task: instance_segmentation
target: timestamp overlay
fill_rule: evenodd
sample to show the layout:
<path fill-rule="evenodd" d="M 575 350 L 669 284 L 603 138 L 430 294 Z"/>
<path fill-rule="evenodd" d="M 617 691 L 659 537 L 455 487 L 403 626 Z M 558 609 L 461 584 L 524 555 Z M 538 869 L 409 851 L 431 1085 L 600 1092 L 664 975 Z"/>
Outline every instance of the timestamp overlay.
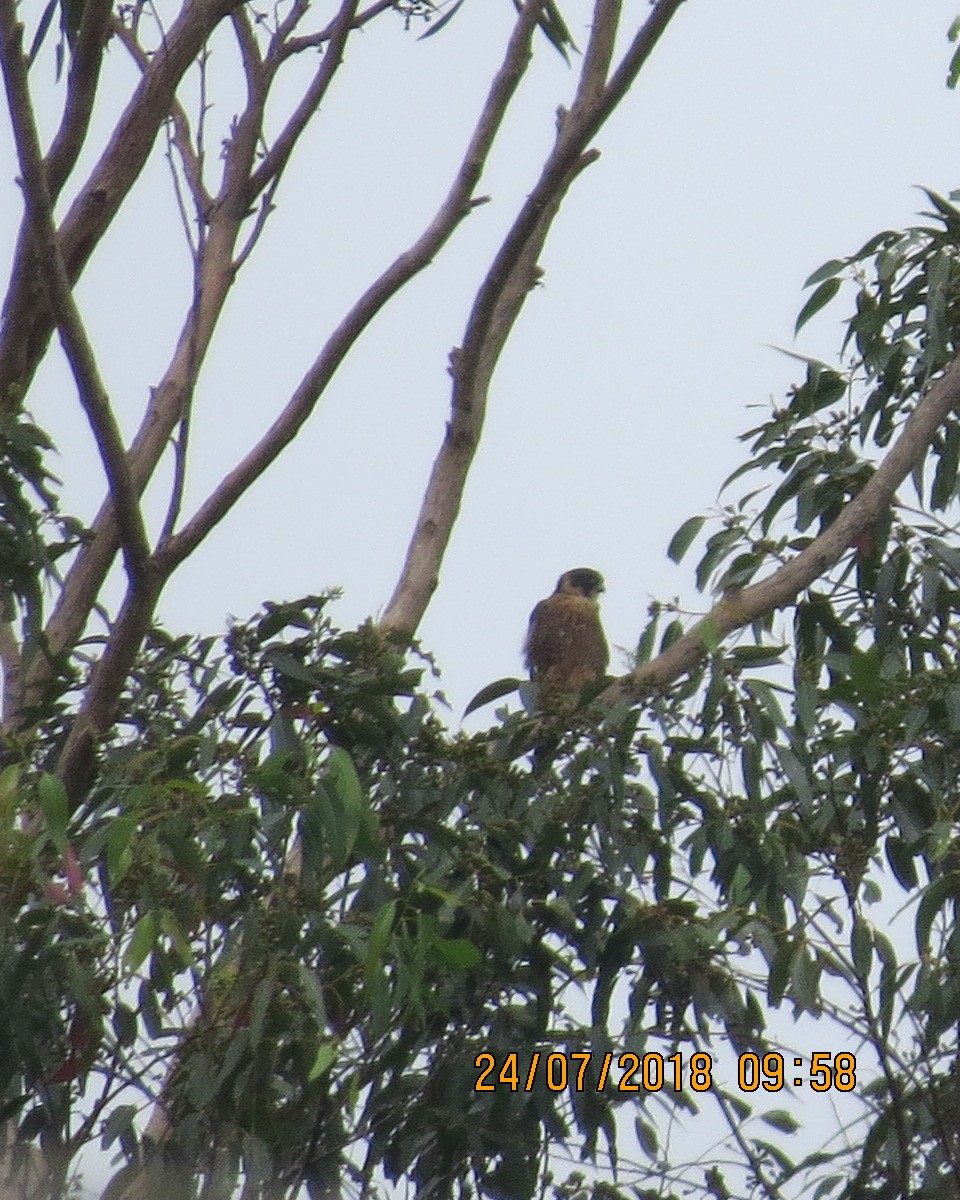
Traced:
<path fill-rule="evenodd" d="M 742 1092 L 780 1092 L 786 1085 L 819 1093 L 847 1093 L 856 1090 L 856 1056 L 849 1052 L 816 1051 L 807 1057 L 786 1056 L 780 1052 L 742 1053 L 734 1059 L 705 1052 L 660 1054 L 536 1051 L 529 1054 L 480 1052 L 476 1055 L 474 1092 L 491 1092 L 501 1090 L 530 1092 L 538 1086 L 554 1092 L 575 1091 L 657 1092 L 667 1089 L 680 1092 L 686 1084 L 694 1092 L 708 1092 L 718 1079 L 724 1086 L 732 1086 L 731 1072 L 735 1071 L 735 1084 Z"/>

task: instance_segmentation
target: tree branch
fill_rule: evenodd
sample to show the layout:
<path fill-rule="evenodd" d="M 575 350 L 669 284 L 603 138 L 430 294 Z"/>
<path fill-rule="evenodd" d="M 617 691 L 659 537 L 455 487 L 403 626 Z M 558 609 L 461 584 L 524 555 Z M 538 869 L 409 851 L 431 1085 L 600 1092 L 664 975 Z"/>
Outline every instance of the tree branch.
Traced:
<path fill-rule="evenodd" d="M 146 570 L 149 548 L 138 500 L 132 484 L 123 443 L 70 287 L 53 223 L 52 207 L 30 100 L 25 61 L 22 51 L 22 25 L 17 25 L 14 0 L 0 0 L 0 57 L 20 166 L 26 207 L 35 250 L 43 276 L 50 308 L 54 315 L 83 406 L 101 457 L 118 518 L 118 529 L 128 575 L 132 581 L 138 581 Z"/>
<path fill-rule="evenodd" d="M 170 115 L 173 125 L 172 141 L 180 156 L 184 175 L 192 196 L 198 220 L 204 219 L 214 200 L 205 187 L 200 156 L 194 149 L 189 120 L 180 102 L 174 98 L 170 107 Z M 113 25 L 115 34 L 144 74 L 149 70 L 151 60 L 131 31 L 118 20 Z"/>
<path fill-rule="evenodd" d="M 75 283 L 147 160 L 181 79 L 214 29 L 242 0 L 189 0 L 173 24 L 116 127 L 112 139 L 64 218 L 59 235 L 61 252 L 70 284 Z M 38 269 L 28 237 L 21 235 L 7 292 L 0 335 L 0 407 L 17 407 L 27 390 L 56 324 L 38 277 Z"/>
<path fill-rule="evenodd" d="M 67 93 L 62 120 L 45 161 L 47 184 L 52 200 L 56 199 L 75 164 L 86 137 L 97 89 L 104 50 L 110 27 L 111 0 L 91 0 L 84 4 L 79 31 L 72 53 L 67 82 Z"/>
<path fill-rule="evenodd" d="M 198 249 L 194 295 L 184 321 L 174 354 L 160 383 L 152 390 L 150 400 L 127 456 L 135 488 L 142 493 L 168 446 L 171 433 L 187 413 L 203 361 L 241 260 L 234 258 L 238 233 L 248 214 L 245 198 L 262 124 L 263 109 L 275 67 L 265 62 L 252 80 L 248 73 L 248 100 L 244 113 L 238 118 L 227 150 L 221 184 L 216 198 L 207 206 L 208 227 Z M 72 645 L 87 619 L 118 548 L 116 514 L 108 496 L 92 523 L 93 540 L 83 546 L 68 572 L 57 605 L 45 631 L 52 656 Z M 23 695 L 28 702 L 42 684 L 49 665 L 37 659 L 23 684 Z M 172 54 L 171 45 L 184 36 L 176 23 L 164 38 L 168 56 Z M 193 0 L 208 9 L 213 0 Z M 163 533 L 172 532 L 168 520 Z M 231 7 L 223 0 L 218 0 L 223 8 Z M 141 85 L 136 95 L 145 94 Z M 170 510 L 176 509 L 176 495 Z M 177 470 L 182 477 L 183 463 Z"/>
<path fill-rule="evenodd" d="M 837 518 L 799 554 L 762 581 L 724 596 L 709 613 L 660 655 L 613 684 L 601 695 L 604 702 L 637 698 L 664 689 L 692 668 L 727 635 L 767 614 L 792 604 L 802 591 L 832 568 L 893 503 L 897 489 L 926 452 L 947 416 L 960 407 L 960 355 L 933 384 L 906 422 L 897 440 L 864 487 L 844 508 Z"/>
<path fill-rule="evenodd" d="M 318 48 L 331 39 L 338 27 L 339 17 L 317 33 L 296 38 L 286 36 L 285 30 L 281 30 L 281 44 L 278 51 L 278 57 L 284 59 L 308 49 Z M 377 0 L 354 18 L 351 28 L 356 29 L 361 28 L 382 13 L 396 8 L 396 0 Z"/>
<path fill-rule="evenodd" d="M 530 56 L 530 43 L 543 0 L 527 0 L 511 35 L 501 67 L 494 80 L 451 189 L 433 220 L 415 244 L 398 257 L 359 299 L 331 336 L 276 421 L 249 454 L 224 478 L 181 531 L 157 550 L 166 571 L 187 557 L 299 432 L 343 359 L 374 316 L 412 277 L 425 268 L 471 209 L 483 201 L 473 198 L 473 191 L 483 171 L 486 159 Z"/>
<path fill-rule="evenodd" d="M 613 51 L 619 0 L 596 0 L 592 33 L 572 111 L 560 110 L 557 139 L 536 183 L 519 212 L 477 294 L 468 322 L 462 347 L 450 356 L 453 376 L 452 414 L 436 459 L 398 583 L 381 619 L 381 627 L 408 635 L 415 633 L 437 584 L 439 571 L 454 525 L 484 419 L 489 382 L 507 336 L 533 283 L 537 258 L 559 206 L 577 174 L 598 156 L 586 146 L 625 94 L 603 86 Z M 633 80 L 683 0 L 660 0 L 635 38 L 616 77 Z"/>
<path fill-rule="evenodd" d="M 329 29 L 328 44 L 320 65 L 303 98 L 257 169 L 250 178 L 246 200 L 248 207 L 265 187 L 282 173 L 300 136 L 322 101 L 341 62 L 347 38 L 356 21 L 357 0 L 343 0 L 336 18 Z"/>
<path fill-rule="evenodd" d="M 590 37 L 584 59 L 578 88 L 573 108 L 589 108 L 600 100 L 608 75 L 621 15 L 621 0 L 599 0 L 595 5 Z"/>

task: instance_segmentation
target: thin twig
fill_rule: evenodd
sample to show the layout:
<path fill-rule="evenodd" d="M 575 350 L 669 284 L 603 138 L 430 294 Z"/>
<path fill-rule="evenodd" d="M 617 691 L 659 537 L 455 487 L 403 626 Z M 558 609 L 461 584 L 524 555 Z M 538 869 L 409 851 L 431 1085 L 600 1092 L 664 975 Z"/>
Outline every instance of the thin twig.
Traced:
<path fill-rule="evenodd" d="M 263 161 L 251 176 L 245 202 L 249 207 L 271 180 L 278 178 L 287 165 L 293 149 L 307 124 L 317 110 L 342 62 L 342 58 L 347 39 L 355 23 L 358 0 L 342 0 L 338 15 L 330 27 L 329 43 L 320 65 L 304 96 L 267 153 Z"/>
<path fill-rule="evenodd" d="M 297 38 L 287 38 L 279 48 L 278 55 L 282 60 L 309 49 L 319 48 L 332 39 L 337 33 L 339 16 L 333 22 L 317 33 Z M 354 18 L 351 25 L 352 30 L 361 28 L 382 13 L 396 8 L 396 0 L 376 0 L 368 8 Z"/>

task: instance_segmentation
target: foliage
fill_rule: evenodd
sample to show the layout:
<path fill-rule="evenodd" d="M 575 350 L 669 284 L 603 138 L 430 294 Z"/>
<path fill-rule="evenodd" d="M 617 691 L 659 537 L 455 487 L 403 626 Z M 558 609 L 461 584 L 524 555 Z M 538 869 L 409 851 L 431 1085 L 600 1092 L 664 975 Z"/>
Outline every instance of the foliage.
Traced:
<path fill-rule="evenodd" d="M 55 691 L 96 671 L 80 646 L 2 749 L 0 810 L 0 1118 L 45 1155 L 48 1194 L 59 1194 L 82 1148 L 97 1139 L 118 1156 L 114 1195 L 372 1196 L 392 1183 L 423 1197 L 586 1198 L 756 1195 L 939 1200 L 960 1188 L 957 1093 L 960 716 L 960 556 L 954 544 L 960 425 L 952 416 L 913 475 L 914 504 L 899 503 L 782 617 L 768 612 L 738 645 L 713 645 L 697 669 L 665 693 L 616 702 L 588 695 L 562 715 L 502 711 L 486 732 L 450 733 L 429 657 L 381 628 L 337 629 L 330 595 L 272 604 L 219 640 L 149 632 L 124 679 L 91 785 L 77 800 L 51 768 L 70 733 L 73 698 Z M 710 529 L 695 573 L 698 586 L 730 596 L 803 550 L 860 492 L 922 395 L 958 353 L 960 208 L 930 192 L 928 224 L 878 237 L 813 273 L 798 329 L 837 297 L 854 297 L 840 366 L 805 359 L 805 380 L 749 434 L 749 460 L 727 482 L 762 476 Z M 0 426 L 0 579 L 5 617 L 21 616 L 37 650 L 43 587 L 60 552 L 86 535 L 58 518 L 46 436 L 20 415 Z M 823 1129 L 822 1110 L 784 1107 L 799 1055 L 807 1098 L 855 1101 L 845 1142 L 786 1152 L 784 1139 Z M 671 647 L 684 627 L 670 606 L 655 604 L 635 650 L 638 664 Z M 667 553 L 680 562 L 707 525 L 694 516 L 677 531 Z M 720 1149 L 696 1144 L 706 1113 L 727 1122 Z M 542 12 L 562 50 L 570 38 L 550 3 Z M 809 1024 L 789 1042 L 776 1010 Z M 64 36 L 71 43 L 83 27 L 62 4 Z M 516 681 L 499 681 L 476 702 L 500 700 Z M 901 936 L 904 901 L 916 950 Z M 409 19 L 435 6 L 399 5 Z M 42 14 L 38 46 L 58 6 Z"/>
<path fill-rule="evenodd" d="M 592 1156 L 600 1135 L 614 1151 L 616 1093 L 477 1092 L 477 1054 L 490 1053 L 498 1063 L 533 1046 L 582 1054 L 679 1045 L 699 1027 L 727 1029 L 738 1044 L 750 1045 L 759 1019 L 736 978 L 740 916 L 719 911 L 703 916 L 671 886 L 671 825 L 684 825 L 684 799 L 661 811 L 627 764 L 634 714 L 568 735 L 561 772 L 539 779 L 516 763 L 514 743 L 530 736 L 530 719 L 519 716 L 476 738 L 446 734 L 403 656 L 371 626 L 348 635 L 331 627 L 327 598 L 313 597 L 266 612 L 232 631 L 226 645 L 155 635 L 135 674 L 125 706 L 130 721 L 107 749 L 101 779 L 81 813 L 42 800 L 55 784 L 43 774 L 18 795 L 24 810 L 42 808 L 44 833 L 19 848 L 18 890 L 4 906 L 5 959 L 25 1007 L 10 1006 L 12 1027 L 25 1026 L 6 1055 L 2 1094 L 10 1112 L 22 1106 L 22 1133 L 48 1132 L 46 1144 L 64 1148 L 93 1103 L 106 1141 L 157 1171 L 183 1171 L 281 1188 L 305 1181 L 319 1195 L 339 1180 L 412 1179 L 425 1194 L 531 1195 L 539 1185 L 543 1143 L 577 1133 Z M 137 1136 L 137 1101 L 175 1063 L 162 1088 L 173 1133 L 159 1154 Z M 614 984 L 630 976 L 630 1019 L 610 1015 Z M 576 1020 L 566 1000 L 577 993 L 589 1002 L 589 1016 Z M 288 852 L 297 833 L 303 860 L 294 872 Z M 642 880 L 652 871 L 659 885 L 646 897 Z"/>

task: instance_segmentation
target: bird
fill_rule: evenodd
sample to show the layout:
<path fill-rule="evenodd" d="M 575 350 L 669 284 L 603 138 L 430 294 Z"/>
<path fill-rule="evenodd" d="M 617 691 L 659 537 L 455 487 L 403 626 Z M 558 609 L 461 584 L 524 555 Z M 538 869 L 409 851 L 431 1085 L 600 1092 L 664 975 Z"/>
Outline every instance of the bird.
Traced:
<path fill-rule="evenodd" d="M 603 576 L 594 569 L 581 567 L 570 570 L 561 575 L 553 594 L 537 603 L 531 614 L 523 651 L 527 669 L 538 690 L 538 704 L 563 694 L 579 693 L 584 687 L 603 678 L 609 661 L 609 650 L 602 626 L 597 598 L 604 590 Z"/>

